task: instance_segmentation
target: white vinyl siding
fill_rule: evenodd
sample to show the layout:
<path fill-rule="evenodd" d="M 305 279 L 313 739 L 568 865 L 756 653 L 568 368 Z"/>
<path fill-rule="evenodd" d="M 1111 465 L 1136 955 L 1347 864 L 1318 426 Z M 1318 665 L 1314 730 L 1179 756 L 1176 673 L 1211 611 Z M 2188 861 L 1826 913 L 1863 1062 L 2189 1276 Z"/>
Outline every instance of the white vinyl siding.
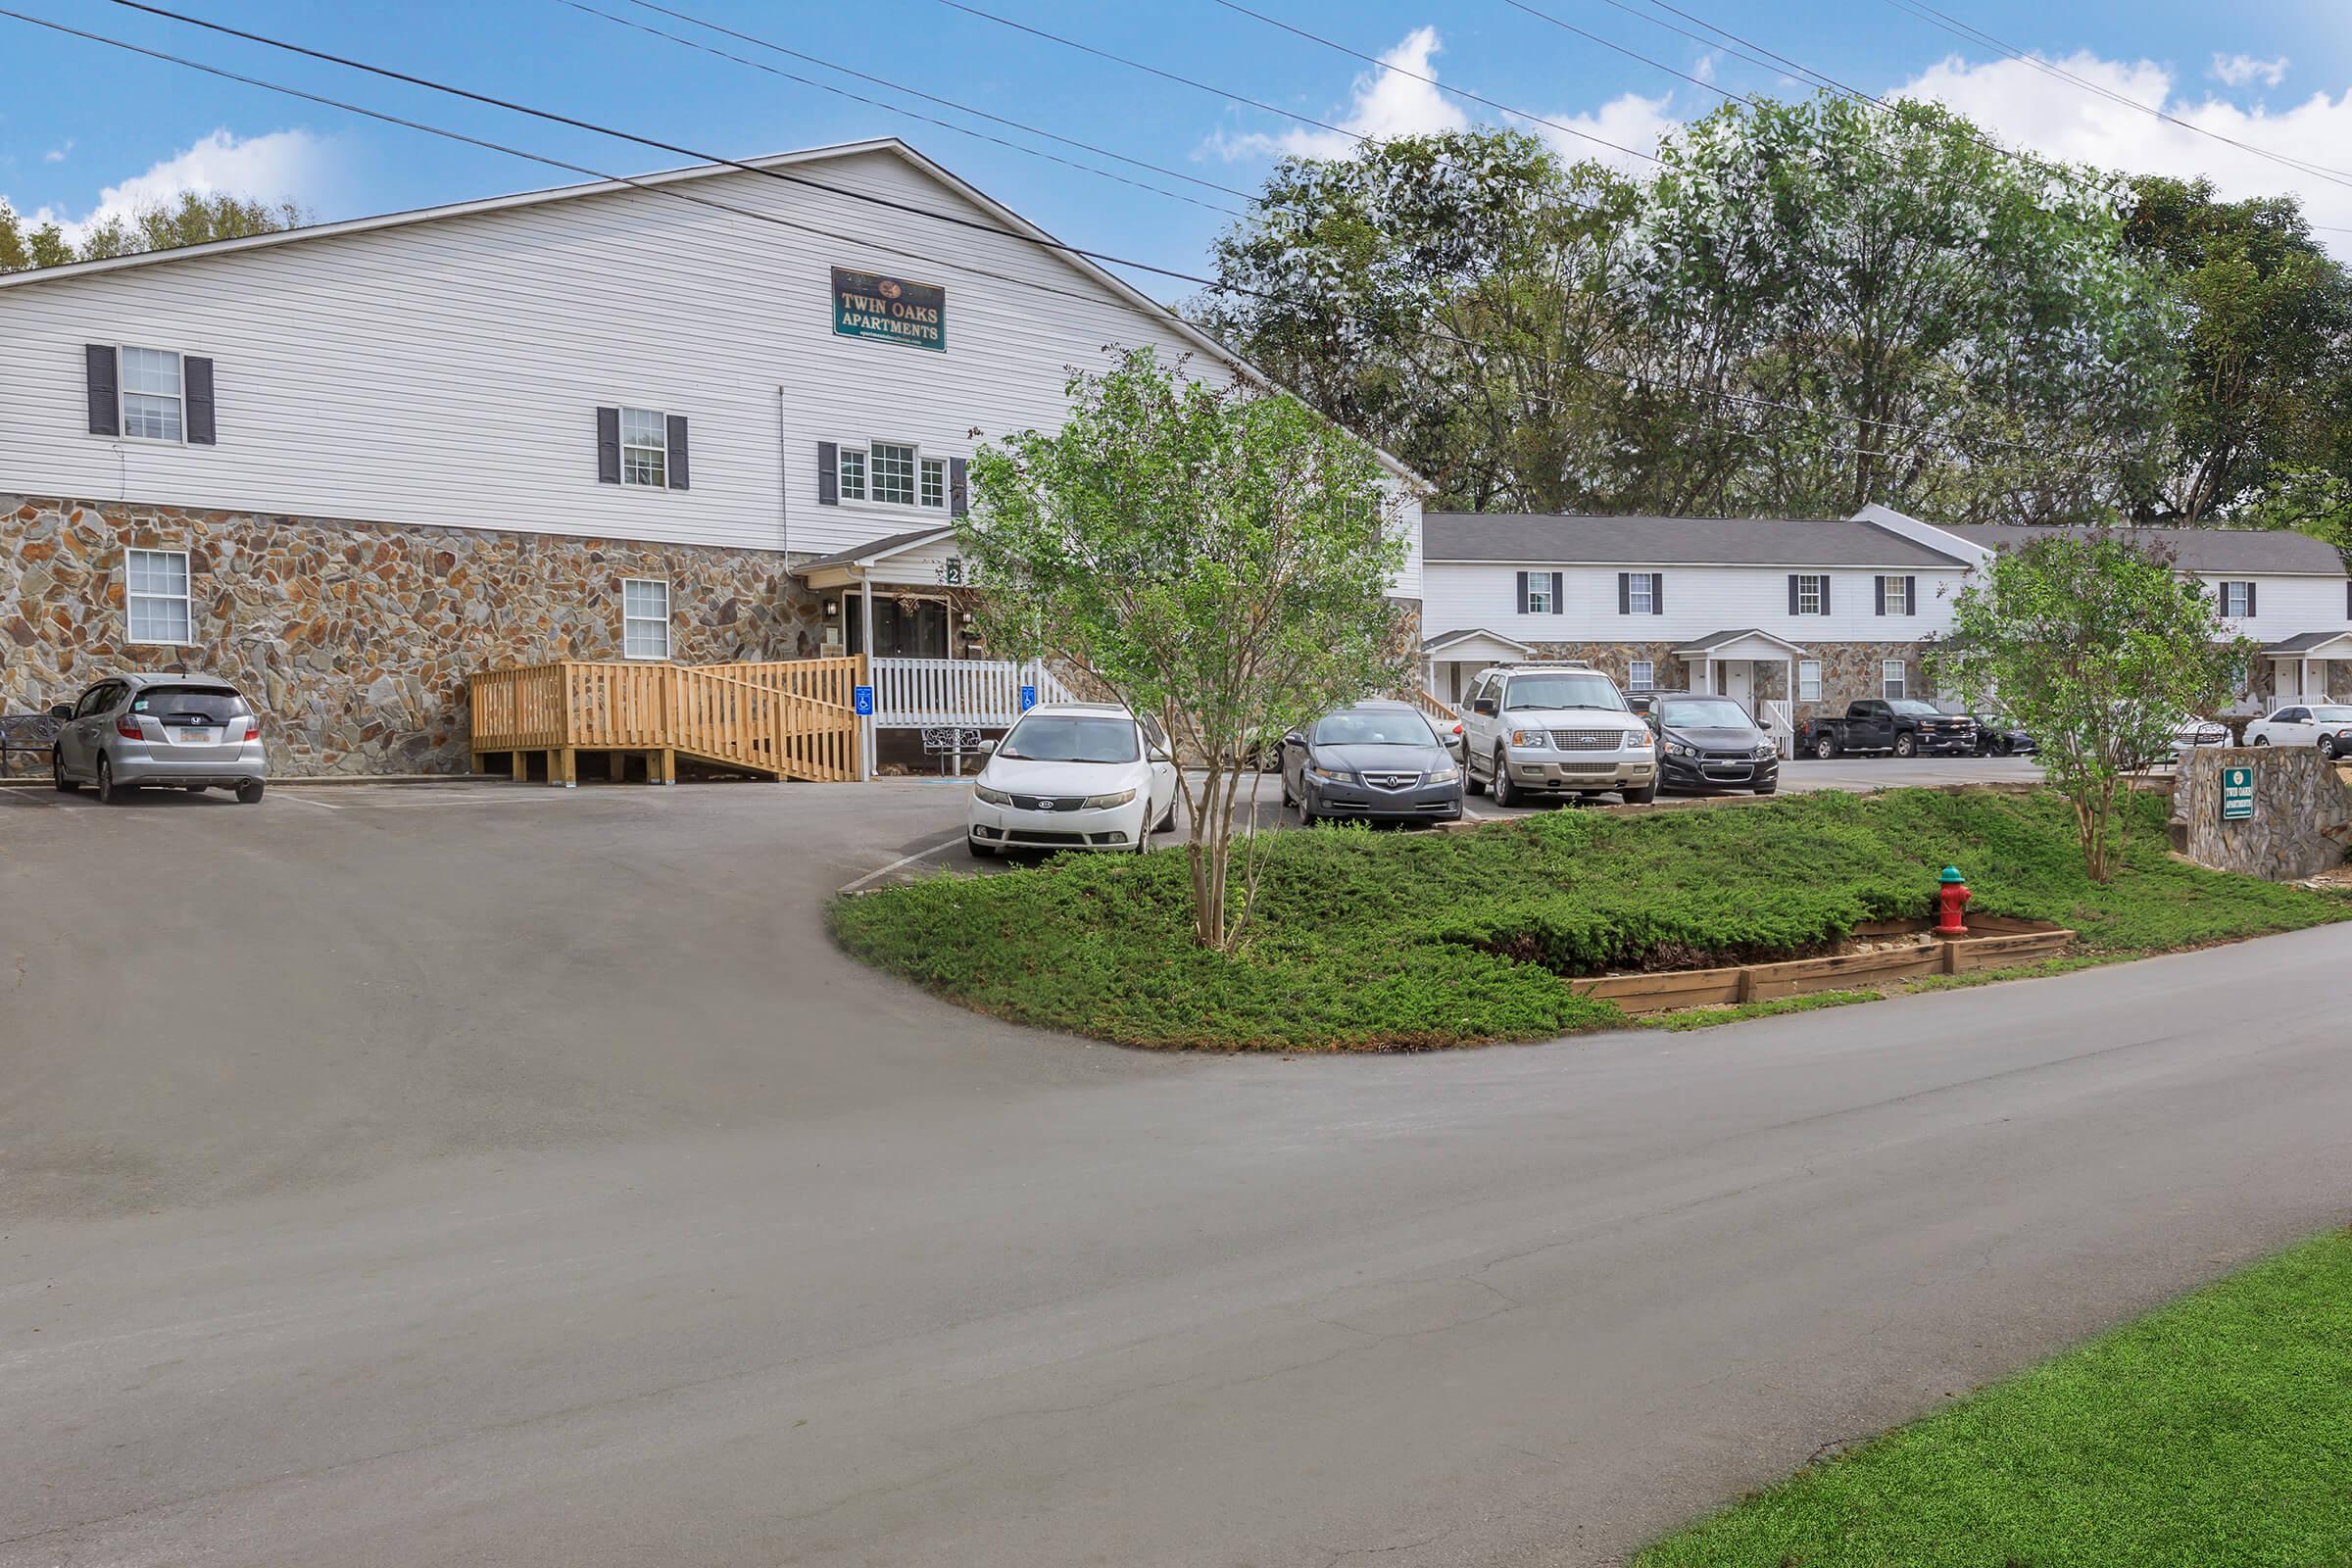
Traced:
<path fill-rule="evenodd" d="M 1898 701 L 1907 697 L 1907 666 L 1904 661 L 1897 659 L 1882 661 L 1882 696 L 1888 701 Z"/>
<path fill-rule="evenodd" d="M 670 658 L 669 583 L 660 579 L 626 579 L 622 580 L 623 653 L 628 659 L 666 660 Z"/>
<path fill-rule="evenodd" d="M 1823 665 L 1820 660 L 1807 659 L 1798 661 L 1796 669 L 1797 689 L 1796 699 L 1801 702 L 1820 702 L 1822 698 Z"/>
<path fill-rule="evenodd" d="M 667 488 L 666 417 L 662 412 L 624 407 L 619 410 L 621 452 L 621 478 L 624 485 Z"/>
<path fill-rule="evenodd" d="M 122 434 L 133 438 L 176 443 L 184 439 L 184 393 L 181 359 L 175 352 L 125 346 L 118 350 Z"/>
<path fill-rule="evenodd" d="M 193 643 L 189 566 L 187 552 L 132 549 L 126 552 L 124 580 L 127 640 L 136 644 L 184 645 Z"/>

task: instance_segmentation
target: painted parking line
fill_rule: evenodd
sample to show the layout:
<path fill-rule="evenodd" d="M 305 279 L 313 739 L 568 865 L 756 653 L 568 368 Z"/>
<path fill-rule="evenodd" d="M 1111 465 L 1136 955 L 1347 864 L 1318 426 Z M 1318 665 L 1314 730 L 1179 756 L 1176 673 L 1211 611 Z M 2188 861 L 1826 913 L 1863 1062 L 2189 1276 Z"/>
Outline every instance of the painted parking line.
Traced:
<path fill-rule="evenodd" d="M 276 799 L 289 804 L 297 804 L 332 811 L 343 810 L 344 807 L 311 799 L 303 795 L 281 790 L 276 792 Z"/>
<path fill-rule="evenodd" d="M 960 830 L 956 835 L 902 857 L 843 886 L 839 891 L 843 893 L 855 892 L 903 868 L 965 842 L 965 835 Z"/>

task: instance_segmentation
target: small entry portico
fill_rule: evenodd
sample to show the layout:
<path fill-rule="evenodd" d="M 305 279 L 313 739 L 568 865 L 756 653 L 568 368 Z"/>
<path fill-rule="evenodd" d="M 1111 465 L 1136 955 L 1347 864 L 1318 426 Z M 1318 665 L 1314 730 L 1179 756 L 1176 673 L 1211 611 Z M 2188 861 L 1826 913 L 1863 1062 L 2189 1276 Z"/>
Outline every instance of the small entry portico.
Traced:
<path fill-rule="evenodd" d="M 2268 645 L 2263 655 L 2273 662 L 2275 681 L 2273 706 L 2298 701 L 2338 701 L 2341 694 L 2352 694 L 2352 631 L 2307 633 Z"/>
<path fill-rule="evenodd" d="M 1798 661 L 1812 657 L 1808 649 L 1754 627 L 1717 632 L 1672 649 L 1674 656 L 1684 661 L 1689 670 L 1690 691 L 1730 697 L 1743 705 L 1786 754 L 1793 746 L 1793 698 L 1796 690 L 1795 671 Z M 1777 685 L 1779 696 L 1763 696 L 1768 687 Z"/>
<path fill-rule="evenodd" d="M 1482 628 L 1466 628 L 1437 635 L 1424 640 L 1424 685 L 1429 693 L 1446 703 L 1459 706 L 1478 672 L 1494 664 L 1528 661 L 1535 652 L 1533 645 Z"/>

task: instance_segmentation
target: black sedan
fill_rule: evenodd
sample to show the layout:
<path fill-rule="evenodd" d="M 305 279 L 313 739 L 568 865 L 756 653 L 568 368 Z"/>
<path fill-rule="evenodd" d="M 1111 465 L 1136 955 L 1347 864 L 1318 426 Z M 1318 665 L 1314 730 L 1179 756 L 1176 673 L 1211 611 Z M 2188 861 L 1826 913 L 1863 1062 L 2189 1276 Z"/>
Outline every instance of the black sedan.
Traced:
<path fill-rule="evenodd" d="M 1656 695 L 1650 718 L 1658 739 L 1661 787 L 1669 790 L 1742 789 L 1764 796 L 1777 790 L 1779 754 L 1776 746 L 1741 704 L 1730 697 L 1691 693 L 1669 693 Z"/>
<path fill-rule="evenodd" d="M 1283 804 L 1298 806 L 1303 821 L 1342 817 L 1388 820 L 1457 820 L 1463 813 L 1463 784 L 1458 760 L 1416 709 L 1401 702 L 1372 701 L 1335 711 L 1285 737 L 1282 756 Z"/>
<path fill-rule="evenodd" d="M 1974 717 L 1977 725 L 1977 756 L 2019 756 L 2032 754 L 2037 749 L 2034 737 L 2010 718 L 1996 714 L 1979 714 Z"/>

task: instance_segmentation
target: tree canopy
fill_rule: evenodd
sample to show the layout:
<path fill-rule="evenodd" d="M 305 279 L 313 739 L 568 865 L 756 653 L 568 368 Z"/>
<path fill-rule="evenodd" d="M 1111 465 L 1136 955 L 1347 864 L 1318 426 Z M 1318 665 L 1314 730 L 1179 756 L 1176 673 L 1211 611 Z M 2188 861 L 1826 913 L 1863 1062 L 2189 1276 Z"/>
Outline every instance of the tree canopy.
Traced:
<path fill-rule="evenodd" d="M 29 229 L 4 199 L 0 199 L 0 273 L 149 252 L 217 240 L 283 230 L 312 220 L 302 208 L 291 202 L 273 204 L 223 193 L 204 194 L 184 189 L 173 202 L 143 206 L 127 216 L 109 217 L 85 229 L 77 244 L 68 242 L 61 227 L 52 220 Z"/>

